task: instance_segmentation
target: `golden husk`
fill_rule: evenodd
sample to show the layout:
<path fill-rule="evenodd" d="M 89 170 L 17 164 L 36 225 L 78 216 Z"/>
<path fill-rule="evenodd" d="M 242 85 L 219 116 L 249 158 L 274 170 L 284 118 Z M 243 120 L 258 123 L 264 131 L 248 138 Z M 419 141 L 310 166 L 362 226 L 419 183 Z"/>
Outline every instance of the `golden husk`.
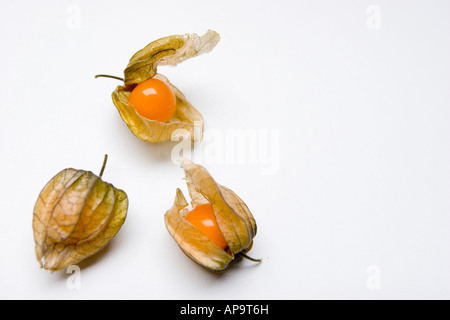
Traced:
<path fill-rule="evenodd" d="M 177 189 L 176 198 L 172 207 L 165 213 L 165 221 L 168 231 L 178 244 L 184 253 L 197 263 L 212 271 L 224 271 L 234 259 L 236 254 L 250 250 L 257 231 L 255 219 L 244 202 L 231 190 L 216 183 L 204 167 L 185 160 L 182 165 L 186 175 L 188 189 L 192 200 L 191 205 L 195 208 L 198 204 L 211 203 L 218 226 L 228 244 L 229 250 L 225 251 L 216 245 L 200 231 L 183 218 L 190 212 L 185 208 L 189 205 L 181 191 Z"/>
<path fill-rule="evenodd" d="M 176 97 L 176 111 L 173 117 L 166 123 L 148 119 L 143 117 L 138 114 L 135 108 L 128 103 L 128 98 L 132 90 L 131 88 L 123 86 L 118 86 L 112 94 L 112 99 L 122 118 L 134 135 L 143 140 L 153 143 L 163 142 L 172 139 L 178 142 L 179 138 L 188 136 L 194 141 L 201 141 L 204 123 L 202 115 L 189 103 L 183 94 L 162 75 L 157 74 L 153 77 L 165 81 L 171 87 Z"/>
<path fill-rule="evenodd" d="M 122 118 L 134 135 L 143 140 L 153 143 L 163 142 L 169 140 L 177 140 L 181 137 L 186 138 L 189 134 L 192 141 L 201 141 L 204 124 L 203 117 L 187 100 L 184 95 L 163 76 L 157 73 L 157 66 L 162 65 L 175 65 L 185 60 L 211 51 L 221 39 L 217 32 L 210 30 L 203 35 L 191 34 L 168 36 L 152 42 L 132 56 L 124 72 L 124 86 L 118 86 L 112 94 L 113 101 Z M 166 123 L 148 119 L 141 116 L 137 113 L 134 107 L 128 104 L 128 96 L 137 84 L 154 77 L 164 81 L 173 89 L 176 96 L 176 111 L 173 117 Z"/>
<path fill-rule="evenodd" d="M 40 193 L 34 209 L 33 220 L 33 227 L 36 256 L 42 268 L 53 271 L 57 271 L 78 263 L 104 248 L 119 230 L 125 221 L 128 205 L 128 199 L 125 192 L 116 188 L 91 172 L 69 168 L 62 171 L 49 181 Z"/>

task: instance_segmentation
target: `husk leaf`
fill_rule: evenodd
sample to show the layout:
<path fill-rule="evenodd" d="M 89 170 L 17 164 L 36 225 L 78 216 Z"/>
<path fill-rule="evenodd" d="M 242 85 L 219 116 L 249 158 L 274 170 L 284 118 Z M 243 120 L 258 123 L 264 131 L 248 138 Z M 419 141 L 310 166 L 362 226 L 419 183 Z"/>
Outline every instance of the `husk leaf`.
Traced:
<path fill-rule="evenodd" d="M 171 139 L 176 140 L 187 135 L 194 141 L 201 141 L 204 123 L 202 115 L 189 103 L 183 94 L 162 75 L 157 74 L 153 77 L 165 81 L 171 87 L 175 94 L 176 98 L 176 111 L 172 119 L 165 123 L 145 118 L 139 115 L 134 107 L 128 103 L 128 98 L 133 88 L 122 86 L 118 86 L 112 94 L 113 103 L 117 108 L 122 118 L 134 135 L 143 140 L 153 143 L 163 142 Z"/>
<path fill-rule="evenodd" d="M 201 232 L 184 219 L 189 211 L 185 209 L 187 202 L 178 188 L 176 200 L 173 206 L 165 215 L 165 221 L 169 232 L 184 252 L 197 263 L 213 271 L 224 271 L 239 252 L 247 252 L 252 246 L 257 229 L 255 219 L 244 202 L 231 190 L 216 183 L 204 167 L 194 164 L 187 160 L 183 160 L 182 167 L 185 171 L 188 189 L 192 200 L 191 204 L 195 208 L 198 204 L 211 203 L 217 223 L 229 247 L 229 251 L 227 252 L 218 247 Z"/>
<path fill-rule="evenodd" d="M 167 211 L 165 215 L 165 220 L 166 226 L 169 232 L 185 254 L 191 259 L 208 269 L 216 271 L 221 271 L 227 268 L 228 264 L 234 259 L 233 253 L 228 253 L 220 248 L 201 232 L 183 219 L 189 211 L 183 207 L 187 205 L 186 200 L 178 188 L 173 207 Z"/>
<path fill-rule="evenodd" d="M 209 29 L 202 37 L 195 34 L 175 35 L 162 38 L 152 42 L 135 54 L 130 60 L 128 65 L 124 71 L 125 85 L 127 86 L 137 84 L 155 76 L 157 72 L 157 65 L 175 65 L 185 60 L 210 51 L 214 48 L 221 38 L 218 33 Z"/>
<path fill-rule="evenodd" d="M 92 172 L 72 169 L 65 169 L 48 182 L 41 192 L 35 205 L 33 217 L 33 226 L 36 256 L 42 267 L 48 270 L 57 271 L 79 262 L 96 253 L 104 247 L 116 234 L 125 221 L 128 205 L 128 199 L 126 193 L 103 181 Z"/>

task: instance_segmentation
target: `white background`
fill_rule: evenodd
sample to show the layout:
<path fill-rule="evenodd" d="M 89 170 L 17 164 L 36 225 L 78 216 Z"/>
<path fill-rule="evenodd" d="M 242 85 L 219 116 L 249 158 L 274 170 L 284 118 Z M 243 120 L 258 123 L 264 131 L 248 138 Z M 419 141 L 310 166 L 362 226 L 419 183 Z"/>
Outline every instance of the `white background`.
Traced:
<path fill-rule="evenodd" d="M 449 1 L 168 1 L 2 1 L 0 5 L 0 249 L 0 299 L 13 299 L 415 299 L 450 298 L 450 196 L 450 38 Z M 222 39 L 214 51 L 172 67 L 159 68 L 204 116 L 206 122 L 205 141 L 210 147 L 219 141 L 207 140 L 209 132 L 246 129 L 279 133 L 275 160 L 279 169 L 271 175 L 262 175 L 262 163 L 222 163 L 214 160 L 204 164 L 218 182 L 232 189 L 245 200 L 256 218 L 259 229 L 250 255 L 265 259 L 259 266 L 245 260 L 218 276 L 196 265 L 182 253 L 165 228 L 163 217 L 172 204 L 177 186 L 184 189 L 183 171 L 170 160 L 174 142 L 152 145 L 136 138 L 123 123 L 109 96 L 118 83 L 111 79 L 94 79 L 94 74 L 105 73 L 121 76 L 130 56 L 150 42 L 170 34 L 203 33 L 210 28 L 220 33 Z M 69 290 L 66 283 L 70 275 L 63 272 L 51 273 L 40 269 L 34 253 L 32 214 L 36 198 L 45 184 L 60 170 L 70 167 L 98 172 L 106 152 L 110 157 L 103 179 L 128 192 L 130 203 L 127 220 L 118 235 L 103 252 L 81 264 L 81 290 Z M 380 10 L 380 30 L 371 28 L 371 4 Z M 370 290 L 371 270 L 379 270 L 380 290 Z"/>

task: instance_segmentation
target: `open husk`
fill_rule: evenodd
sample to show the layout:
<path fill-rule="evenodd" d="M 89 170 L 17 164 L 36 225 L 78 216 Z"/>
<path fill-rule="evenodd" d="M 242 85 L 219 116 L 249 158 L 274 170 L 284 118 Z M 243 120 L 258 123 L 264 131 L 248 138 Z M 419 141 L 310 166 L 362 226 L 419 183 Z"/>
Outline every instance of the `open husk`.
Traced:
<path fill-rule="evenodd" d="M 199 264 L 212 271 L 224 271 L 238 254 L 248 252 L 251 248 L 258 229 L 255 220 L 247 206 L 233 191 L 216 183 L 206 169 L 199 165 L 184 160 L 181 167 L 185 170 L 187 184 L 191 200 L 191 204 L 194 209 L 197 205 L 208 203 L 212 205 L 217 224 L 228 245 L 228 249 L 224 251 L 191 224 L 184 219 L 189 212 L 187 208 L 188 204 L 180 189 L 177 189 L 176 196 L 173 206 L 165 213 L 165 221 L 168 231 L 186 255 Z"/>
<path fill-rule="evenodd" d="M 182 93 L 174 86 L 169 82 L 167 78 L 159 74 L 157 74 L 153 77 L 165 81 L 171 87 L 176 97 L 176 111 L 173 117 L 166 123 L 148 119 L 143 117 L 138 114 L 135 108 L 128 103 L 128 98 L 132 90 L 132 87 L 118 86 L 112 94 L 112 99 L 122 118 L 134 135 L 143 140 L 153 143 L 161 142 L 173 139 L 177 141 L 179 137 L 185 137 L 188 133 L 193 141 L 201 141 L 204 123 L 202 115 L 190 104 Z"/>
<path fill-rule="evenodd" d="M 125 192 L 104 181 L 98 176 L 89 171 L 79 170 L 69 168 L 62 171 L 49 181 L 41 192 L 35 205 L 33 217 L 33 227 L 36 256 L 42 268 L 53 271 L 57 271 L 78 263 L 104 248 L 117 233 L 125 221 L 128 207 L 128 199 Z"/>
<path fill-rule="evenodd" d="M 156 143 L 178 138 L 189 134 L 192 141 L 201 141 L 204 124 L 202 115 L 189 103 L 184 95 L 163 76 L 157 73 L 157 66 L 162 65 L 175 65 L 185 60 L 211 51 L 221 39 L 217 32 L 210 30 L 202 36 L 195 34 L 177 35 L 165 37 L 152 42 L 132 56 L 124 72 L 124 85 L 118 86 L 112 94 L 113 101 L 122 118 L 134 135 L 141 139 L 152 143 Z M 166 123 L 148 119 L 141 116 L 136 112 L 135 108 L 128 103 L 129 94 L 138 84 L 154 77 L 164 81 L 172 88 L 176 96 L 176 111 L 173 117 Z"/>

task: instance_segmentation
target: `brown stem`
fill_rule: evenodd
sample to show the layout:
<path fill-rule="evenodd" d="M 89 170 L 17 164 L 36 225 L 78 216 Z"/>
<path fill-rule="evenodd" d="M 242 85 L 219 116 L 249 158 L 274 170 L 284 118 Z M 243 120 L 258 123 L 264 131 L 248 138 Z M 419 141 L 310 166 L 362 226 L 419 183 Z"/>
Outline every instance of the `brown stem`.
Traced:
<path fill-rule="evenodd" d="M 124 81 L 124 79 L 119 77 L 109 75 L 101 74 L 97 74 L 99 75 L 95 75 L 95 79 L 96 78 L 102 77 L 115 79 L 117 80 Z"/>
<path fill-rule="evenodd" d="M 243 257 L 251 261 L 261 263 L 262 261 L 262 259 L 256 259 L 248 256 L 242 252 L 241 252 L 236 255 L 238 255 Z"/>
<path fill-rule="evenodd" d="M 104 160 L 99 176 L 101 178 L 104 172 L 106 165 L 108 157 L 108 156 L 109 155 L 105 154 Z"/>

